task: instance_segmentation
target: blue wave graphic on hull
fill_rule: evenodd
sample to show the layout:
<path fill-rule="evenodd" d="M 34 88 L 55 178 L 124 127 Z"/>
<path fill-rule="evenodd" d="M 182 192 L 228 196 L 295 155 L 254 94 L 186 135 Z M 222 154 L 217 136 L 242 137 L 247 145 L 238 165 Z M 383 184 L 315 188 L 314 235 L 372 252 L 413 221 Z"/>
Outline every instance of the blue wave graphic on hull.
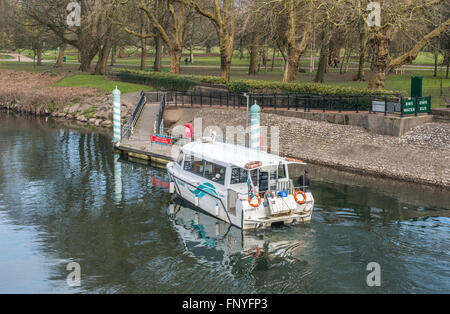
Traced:
<path fill-rule="evenodd" d="M 201 198 L 207 194 L 205 193 L 208 193 L 216 196 L 218 195 L 215 187 L 211 184 L 206 182 L 206 183 L 201 184 L 197 189 L 193 190 L 189 189 L 189 191 L 199 198 Z"/>

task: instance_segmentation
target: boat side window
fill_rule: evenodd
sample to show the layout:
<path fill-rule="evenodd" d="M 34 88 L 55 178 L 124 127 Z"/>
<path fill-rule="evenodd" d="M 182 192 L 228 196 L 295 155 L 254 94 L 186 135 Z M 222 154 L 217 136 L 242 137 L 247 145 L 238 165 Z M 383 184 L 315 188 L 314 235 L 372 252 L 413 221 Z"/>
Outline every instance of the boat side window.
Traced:
<path fill-rule="evenodd" d="M 185 156 L 184 167 L 182 168 L 186 171 L 196 174 L 196 175 L 203 176 L 204 167 L 203 166 L 203 160 L 196 158 L 193 155 L 187 154 Z"/>
<path fill-rule="evenodd" d="M 246 183 L 248 178 L 248 171 L 244 169 L 240 168 L 232 168 L 231 179 L 231 184 L 233 184 Z"/>
<path fill-rule="evenodd" d="M 224 185 L 225 181 L 226 167 L 207 161 L 204 161 L 204 177 L 214 182 Z"/>
<path fill-rule="evenodd" d="M 176 162 L 181 166 L 183 161 L 183 157 L 184 155 L 182 151 L 181 151 L 178 157 Z"/>
<path fill-rule="evenodd" d="M 285 169 L 285 165 L 281 164 L 280 166 L 279 164 L 278 173 L 278 179 L 285 179 L 287 178 Z"/>
<path fill-rule="evenodd" d="M 255 170 L 251 170 L 250 173 L 252 180 L 255 185 L 258 185 L 258 180 L 260 176 L 258 175 L 259 169 L 253 169 Z"/>

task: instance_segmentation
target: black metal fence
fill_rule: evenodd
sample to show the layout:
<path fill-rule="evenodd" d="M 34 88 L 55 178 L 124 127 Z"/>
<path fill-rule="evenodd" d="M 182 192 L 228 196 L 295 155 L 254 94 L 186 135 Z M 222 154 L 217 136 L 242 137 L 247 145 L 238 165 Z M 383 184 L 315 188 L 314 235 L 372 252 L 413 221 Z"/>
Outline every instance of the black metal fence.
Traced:
<path fill-rule="evenodd" d="M 221 91 L 215 90 L 211 91 L 199 90 L 198 91 L 176 92 L 177 91 L 165 92 L 156 92 L 146 93 L 147 98 L 147 102 L 160 102 L 162 95 L 166 95 L 165 103 L 169 106 L 190 107 L 209 107 L 218 106 L 230 108 L 242 108 L 247 106 L 247 101 L 250 106 L 256 102 L 263 110 L 289 110 L 309 112 L 313 111 L 328 112 L 326 111 L 341 112 L 358 112 L 363 111 L 371 113 L 379 112 L 385 114 L 394 114 L 403 115 L 403 105 L 404 101 L 403 97 L 399 94 L 345 95 L 308 95 L 293 93 L 259 93 L 239 94 L 227 91 Z M 431 97 L 427 97 L 431 103 Z M 419 113 L 426 113 L 418 110 Z"/>

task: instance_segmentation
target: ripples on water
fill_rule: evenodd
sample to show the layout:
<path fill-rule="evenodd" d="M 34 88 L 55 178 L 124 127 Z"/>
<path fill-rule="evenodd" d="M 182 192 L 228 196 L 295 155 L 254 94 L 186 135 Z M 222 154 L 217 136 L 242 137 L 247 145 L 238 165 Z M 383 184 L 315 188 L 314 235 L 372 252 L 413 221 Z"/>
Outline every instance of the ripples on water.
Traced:
<path fill-rule="evenodd" d="M 340 179 L 330 179 L 332 173 L 324 168 L 316 169 L 312 189 L 317 201 L 311 224 L 281 227 L 259 232 L 242 232 L 193 209 L 186 202 L 172 201 L 167 192 L 167 178 L 163 170 L 120 161 L 120 168 L 115 167 L 110 137 L 84 130 L 69 129 L 37 120 L 28 120 L 0 114 L 0 292 L 45 292 L 60 293 L 95 292 L 118 293 L 323 293 L 450 292 L 449 221 L 448 206 L 436 204 L 434 200 L 449 198 L 444 192 L 424 192 L 417 202 L 412 195 L 408 195 L 409 185 L 395 183 L 406 191 L 394 196 L 390 190 L 365 183 L 352 184 Z M 79 262 L 82 270 L 82 287 L 72 289 L 66 285 L 66 264 L 71 261 Z M 369 288 L 366 284 L 366 264 L 377 261 L 381 267 L 382 287 Z"/>

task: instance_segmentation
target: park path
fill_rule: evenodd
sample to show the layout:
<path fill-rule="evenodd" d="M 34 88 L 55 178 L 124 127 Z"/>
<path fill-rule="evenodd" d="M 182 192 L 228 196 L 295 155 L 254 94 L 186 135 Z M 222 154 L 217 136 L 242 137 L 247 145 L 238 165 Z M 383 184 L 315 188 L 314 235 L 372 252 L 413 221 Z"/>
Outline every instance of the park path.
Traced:
<path fill-rule="evenodd" d="M 0 59 L 1 62 L 5 61 L 18 62 L 16 61 L 25 62 L 34 62 L 33 59 L 23 55 L 14 53 L 5 53 L 5 55 L 9 55 L 15 59 Z M 410 70 L 414 71 L 417 70 L 434 71 L 434 66 L 430 65 L 421 65 L 409 64 L 404 66 L 404 70 Z M 208 68 L 215 69 L 219 66 L 215 65 L 200 65 L 182 64 L 181 67 L 184 68 L 203 68 L 207 69 Z M 122 67 L 133 67 L 137 66 L 137 64 L 116 64 Z M 248 69 L 248 66 L 231 66 L 232 69 Z M 50 60 L 42 60 L 43 63 L 53 63 L 56 61 Z M 356 71 L 359 68 L 355 67 L 349 67 L 348 70 Z M 275 66 L 274 69 L 281 70 L 285 68 L 279 66 Z M 66 62 L 66 64 L 79 64 L 81 63 L 75 62 Z M 444 66 L 438 66 L 438 70 L 444 69 Z M 310 60 L 310 58 L 302 58 L 302 60 Z M 348 63 L 356 65 L 356 62 L 350 62 Z M 369 68 L 365 68 L 365 71 L 371 70 Z M 271 66 L 268 66 L 267 69 L 271 69 Z M 316 62 L 318 58 L 314 58 Z M 18 59 L 20 55 L 20 60 Z M 261 71 L 263 68 L 261 66 Z"/>
<path fill-rule="evenodd" d="M 15 62 L 13 61 L 28 62 L 33 62 L 33 59 L 30 58 L 26 56 L 20 54 L 12 53 L 8 53 L 4 55 L 8 55 L 14 58 L 15 59 L 0 59 L 0 61 L 10 61 Z M 20 56 L 20 61 L 19 59 Z"/>

